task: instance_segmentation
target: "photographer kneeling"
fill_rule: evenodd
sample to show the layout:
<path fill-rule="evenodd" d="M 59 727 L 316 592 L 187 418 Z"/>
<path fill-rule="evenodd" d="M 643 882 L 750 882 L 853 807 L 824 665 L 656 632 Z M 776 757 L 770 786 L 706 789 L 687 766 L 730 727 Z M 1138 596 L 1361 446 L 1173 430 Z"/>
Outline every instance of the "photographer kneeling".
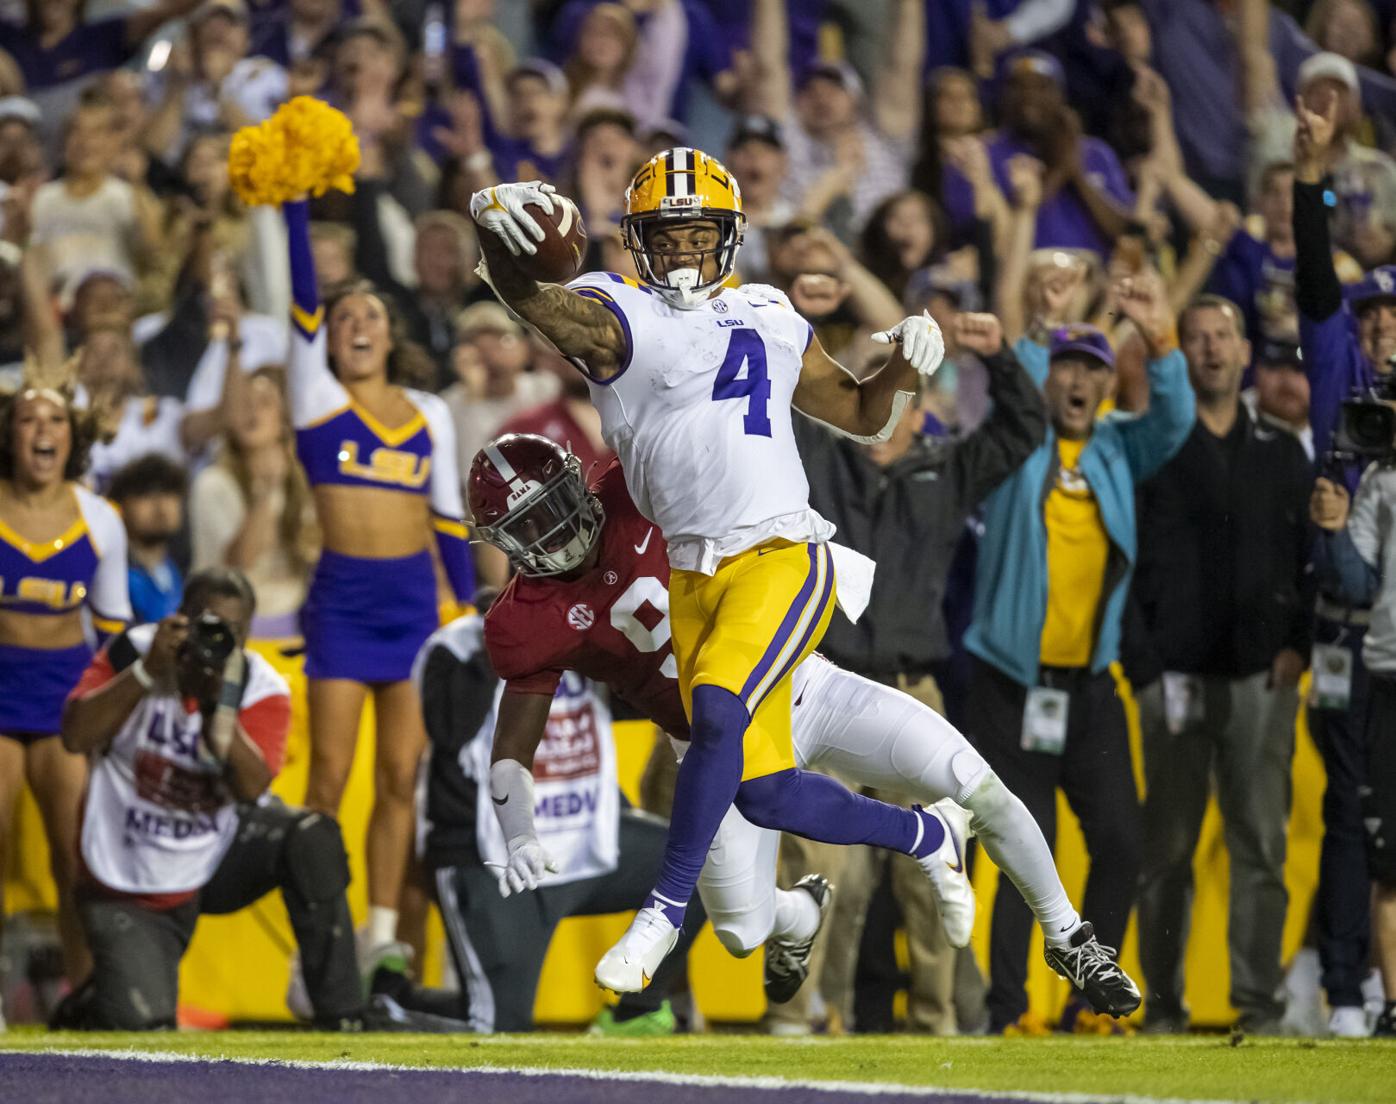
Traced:
<path fill-rule="evenodd" d="M 346 895 L 349 873 L 339 826 L 321 814 L 293 810 L 265 794 L 284 757 L 291 710 L 288 685 L 261 656 L 242 650 L 256 602 L 252 588 L 240 571 L 215 567 L 191 576 L 178 612 L 157 623 L 129 629 L 97 655 L 68 699 L 61 729 L 65 748 L 91 757 L 91 776 L 84 804 L 80 849 L 79 912 L 95 961 L 93 977 L 60 1008 L 56 1026 L 132 1030 L 175 1026 L 179 965 L 201 913 L 224 914 L 246 907 L 273 889 L 281 888 L 298 946 L 318 1026 L 354 1030 L 367 1026 Z"/>
<path fill-rule="evenodd" d="M 1367 746 L 1367 784 L 1361 791 L 1363 821 L 1366 825 L 1369 869 L 1374 884 L 1373 924 L 1385 993 L 1384 1008 L 1371 1033 L 1380 1037 L 1396 1037 L 1396 465 L 1387 459 L 1373 464 L 1363 475 L 1350 508 L 1346 487 L 1327 479 L 1318 479 L 1310 504 L 1311 521 L 1323 531 L 1316 556 L 1320 585 L 1354 606 L 1372 605 L 1371 621 L 1363 645 L 1362 658 L 1371 676 L 1364 723 Z"/>

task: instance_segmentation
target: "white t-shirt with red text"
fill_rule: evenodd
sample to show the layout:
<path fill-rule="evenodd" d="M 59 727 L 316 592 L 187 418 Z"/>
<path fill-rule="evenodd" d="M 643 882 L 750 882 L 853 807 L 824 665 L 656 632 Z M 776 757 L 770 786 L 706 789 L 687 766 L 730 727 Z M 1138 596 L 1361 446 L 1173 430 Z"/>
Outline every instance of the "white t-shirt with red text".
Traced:
<path fill-rule="evenodd" d="M 222 767 L 199 749 L 203 719 L 195 704 L 174 692 L 161 693 L 157 687 L 147 692 L 104 752 L 93 756 L 83 813 L 80 850 L 85 868 L 103 888 L 125 894 L 154 895 L 194 893 L 211 879 L 237 830 L 236 799 L 221 779 Z M 261 752 L 274 775 L 282 765 L 290 719 L 290 699 L 288 683 L 259 655 L 248 653 L 248 677 L 239 712 L 239 725 Z M 115 638 L 94 659 L 71 695 L 77 698 L 101 688 L 150 647 L 156 625 L 137 626 Z"/>

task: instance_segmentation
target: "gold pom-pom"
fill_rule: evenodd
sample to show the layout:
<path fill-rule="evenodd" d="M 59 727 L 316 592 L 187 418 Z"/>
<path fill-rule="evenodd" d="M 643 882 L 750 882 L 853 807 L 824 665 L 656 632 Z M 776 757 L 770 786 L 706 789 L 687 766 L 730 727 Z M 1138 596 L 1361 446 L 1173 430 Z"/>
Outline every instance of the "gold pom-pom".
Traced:
<path fill-rule="evenodd" d="M 229 158 L 229 179 L 238 197 L 247 205 L 277 205 L 308 196 L 320 196 L 332 188 L 348 193 L 354 191 L 353 174 L 360 165 L 360 149 L 349 120 L 342 112 L 310 96 L 298 96 L 280 107 L 272 117 L 259 124 L 240 129 L 233 137 Z"/>

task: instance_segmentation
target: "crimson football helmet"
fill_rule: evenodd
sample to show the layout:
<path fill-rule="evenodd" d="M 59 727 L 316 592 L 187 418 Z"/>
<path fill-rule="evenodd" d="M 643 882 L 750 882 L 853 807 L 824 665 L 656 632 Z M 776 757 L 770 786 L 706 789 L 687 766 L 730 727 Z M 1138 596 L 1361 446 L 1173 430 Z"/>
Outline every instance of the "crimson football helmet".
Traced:
<path fill-rule="evenodd" d="M 587 487 L 579 458 L 555 442 L 535 434 L 506 434 L 487 444 L 473 459 L 467 479 L 467 492 L 475 529 L 485 540 L 504 551 L 522 573 L 537 576 L 559 575 L 575 569 L 585 560 L 599 536 L 604 520 L 603 507 Z"/>

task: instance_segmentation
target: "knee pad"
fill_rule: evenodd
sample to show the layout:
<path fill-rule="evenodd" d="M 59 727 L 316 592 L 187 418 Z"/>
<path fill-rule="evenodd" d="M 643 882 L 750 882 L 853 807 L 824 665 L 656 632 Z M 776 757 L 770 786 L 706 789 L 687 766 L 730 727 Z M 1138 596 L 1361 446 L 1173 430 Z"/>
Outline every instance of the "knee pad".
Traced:
<path fill-rule="evenodd" d="M 732 920 L 719 923 L 714 920 L 713 927 L 714 933 L 725 950 L 734 958 L 744 959 L 763 946 L 769 930 L 769 925 L 765 934 L 758 932 L 760 925 L 755 923 L 747 923 L 745 917 L 737 917 Z"/>
<path fill-rule="evenodd" d="M 969 801 L 991 776 L 997 779 L 980 753 L 974 748 L 967 744 L 954 754 L 950 762 L 951 774 L 958 788 L 954 796 L 957 803 L 968 808 Z"/>
<path fill-rule="evenodd" d="M 309 903 L 329 902 L 342 894 L 349 885 L 350 877 L 347 855 L 337 821 L 323 813 L 309 812 L 299 815 L 286 837 L 282 855 L 286 882 L 284 887 L 296 893 Z"/>
<path fill-rule="evenodd" d="M 991 831 L 994 824 L 1001 821 L 1014 806 L 1021 806 L 1021 802 L 1002 782 L 976 752 L 972 752 L 983 766 L 983 770 L 969 793 L 956 802 L 971 813 L 976 834 L 981 834 L 987 830 Z"/>

